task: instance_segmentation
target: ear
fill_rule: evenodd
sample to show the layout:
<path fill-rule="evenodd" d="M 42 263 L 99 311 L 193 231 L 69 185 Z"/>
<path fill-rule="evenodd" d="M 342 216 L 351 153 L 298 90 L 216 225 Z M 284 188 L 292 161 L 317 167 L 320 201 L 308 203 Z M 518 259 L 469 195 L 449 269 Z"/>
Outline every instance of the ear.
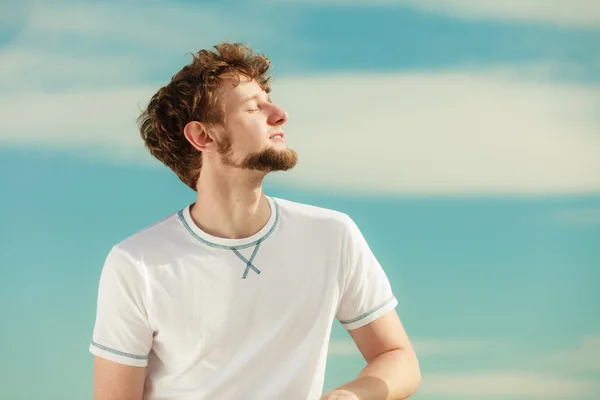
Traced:
<path fill-rule="evenodd" d="M 197 121 L 190 121 L 184 128 L 184 135 L 189 142 L 193 146 L 200 151 L 205 152 L 210 152 L 216 150 L 216 143 L 213 138 L 212 134 L 210 133 L 207 125 Z"/>

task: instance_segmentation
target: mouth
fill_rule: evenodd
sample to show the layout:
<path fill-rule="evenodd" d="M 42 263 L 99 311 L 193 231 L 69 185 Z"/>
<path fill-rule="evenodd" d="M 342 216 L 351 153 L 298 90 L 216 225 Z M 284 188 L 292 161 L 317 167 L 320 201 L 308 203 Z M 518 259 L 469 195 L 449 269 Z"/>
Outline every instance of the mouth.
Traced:
<path fill-rule="evenodd" d="M 283 132 L 278 132 L 280 133 L 276 133 L 270 136 L 269 139 L 274 140 L 284 140 L 284 136 L 285 136 Z"/>

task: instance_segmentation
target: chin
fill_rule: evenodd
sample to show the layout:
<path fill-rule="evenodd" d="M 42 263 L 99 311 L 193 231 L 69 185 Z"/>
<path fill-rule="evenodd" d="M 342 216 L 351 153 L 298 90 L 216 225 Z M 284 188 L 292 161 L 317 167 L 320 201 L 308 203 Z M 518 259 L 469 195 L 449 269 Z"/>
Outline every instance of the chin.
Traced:
<path fill-rule="evenodd" d="M 267 147 L 267 148 L 280 149 L 284 150 L 287 149 L 287 146 L 285 142 L 273 142 L 275 143 L 270 143 Z"/>
<path fill-rule="evenodd" d="M 297 156 L 296 152 L 286 147 L 275 148 L 274 146 L 270 146 L 263 150 L 263 151 L 252 154 L 247 157 L 241 165 L 244 168 L 268 172 L 289 170 L 295 166 L 297 162 Z"/>

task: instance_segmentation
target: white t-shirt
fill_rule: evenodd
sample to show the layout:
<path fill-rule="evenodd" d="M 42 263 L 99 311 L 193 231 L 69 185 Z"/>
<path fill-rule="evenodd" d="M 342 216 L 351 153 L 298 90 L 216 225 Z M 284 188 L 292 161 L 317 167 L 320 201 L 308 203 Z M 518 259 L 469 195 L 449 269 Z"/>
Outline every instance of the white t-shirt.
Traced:
<path fill-rule="evenodd" d="M 212 236 L 200 230 L 190 217 L 190 205 L 114 246 L 107 257 L 100 278 L 96 319 L 90 353 L 126 365 L 147 367 L 144 400 L 197 400 L 260 399 L 313 400 L 322 395 L 328 346 L 332 324 L 336 317 L 348 331 L 364 326 L 396 307 L 397 303 L 386 275 L 354 222 L 344 213 L 275 198 L 267 197 L 271 208 L 271 218 L 257 234 L 245 239 L 225 239 Z"/>

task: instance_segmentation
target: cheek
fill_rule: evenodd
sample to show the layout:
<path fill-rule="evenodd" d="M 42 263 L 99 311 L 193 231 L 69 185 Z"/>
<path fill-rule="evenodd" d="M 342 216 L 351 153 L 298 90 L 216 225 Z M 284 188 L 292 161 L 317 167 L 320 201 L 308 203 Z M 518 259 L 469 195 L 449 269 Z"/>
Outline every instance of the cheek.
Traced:
<path fill-rule="evenodd" d="M 242 118 L 231 119 L 227 127 L 234 148 L 245 149 L 255 147 L 262 145 L 268 140 L 265 124 L 260 118 L 260 116 L 250 115 Z"/>
<path fill-rule="evenodd" d="M 263 124 L 256 120 L 251 120 L 249 121 L 245 121 L 240 128 L 239 132 L 239 136 L 241 141 L 249 144 L 254 143 L 263 143 L 266 135 Z"/>
<path fill-rule="evenodd" d="M 249 127 L 245 126 L 238 126 L 236 130 L 229 131 L 229 138 L 231 145 L 231 149 L 233 153 L 239 156 L 249 152 L 253 152 L 259 149 L 264 146 L 264 142 L 259 141 L 260 136 L 253 134 L 253 130 Z"/>

